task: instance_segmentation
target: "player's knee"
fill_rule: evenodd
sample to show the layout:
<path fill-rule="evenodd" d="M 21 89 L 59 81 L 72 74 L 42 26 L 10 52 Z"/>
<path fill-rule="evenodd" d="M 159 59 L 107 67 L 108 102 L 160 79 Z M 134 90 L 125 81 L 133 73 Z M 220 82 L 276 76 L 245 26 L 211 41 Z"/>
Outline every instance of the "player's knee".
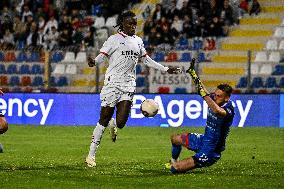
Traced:
<path fill-rule="evenodd" d="M 178 145 L 182 144 L 182 140 L 181 135 L 173 134 L 171 136 L 171 143 L 177 145 Z"/>
<path fill-rule="evenodd" d="M 126 122 L 125 120 L 117 119 L 116 122 L 116 126 L 121 129 L 125 126 Z"/>
<path fill-rule="evenodd" d="M 105 127 L 107 127 L 110 120 L 111 119 L 105 118 L 100 118 L 99 123 L 101 125 Z"/>

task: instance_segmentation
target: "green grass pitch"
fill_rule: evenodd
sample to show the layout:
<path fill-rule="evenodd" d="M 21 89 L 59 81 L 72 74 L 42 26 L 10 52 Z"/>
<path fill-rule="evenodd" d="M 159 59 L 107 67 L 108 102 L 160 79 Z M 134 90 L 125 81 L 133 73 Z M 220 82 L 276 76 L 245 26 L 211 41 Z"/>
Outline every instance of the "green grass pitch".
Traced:
<path fill-rule="evenodd" d="M 41 189 L 49 188 L 54 189 L 61 188 L 65 189 L 110 188 L 122 189 L 129 188 L 133 189 L 140 188 L 167 188 L 171 189 L 176 188 L 228 188 L 232 189 L 255 188 L 284 188 L 284 129 L 276 128 L 232 128 L 227 141 L 227 147 L 218 163 L 208 168 L 198 169 L 186 174 L 174 175 L 164 168 L 164 164 L 170 159 L 171 146 L 169 136 L 173 133 L 178 133 L 184 131 L 203 132 L 204 128 L 185 127 L 181 128 L 137 127 L 127 127 L 119 131 L 118 141 L 112 144 L 107 129 L 104 135 L 97 157 L 97 168 L 87 168 L 84 163 L 84 159 L 88 152 L 89 144 L 93 127 L 67 127 L 53 126 L 49 127 L 39 126 L 19 126 L 11 125 L 7 133 L 0 136 L 0 141 L 4 147 L 4 153 L 0 153 L 0 189 L 32 188 Z M 180 158 L 184 158 L 193 154 L 184 148 Z"/>

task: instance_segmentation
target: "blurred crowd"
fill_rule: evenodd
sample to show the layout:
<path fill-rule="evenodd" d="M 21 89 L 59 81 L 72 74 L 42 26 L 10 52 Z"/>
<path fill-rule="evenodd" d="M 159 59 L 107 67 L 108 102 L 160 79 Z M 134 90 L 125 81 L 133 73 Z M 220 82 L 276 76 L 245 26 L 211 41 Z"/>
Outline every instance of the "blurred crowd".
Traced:
<path fill-rule="evenodd" d="M 162 4 L 157 4 L 152 15 L 149 7 L 146 8 L 143 14 L 145 21 L 143 29 L 145 39 L 149 42 L 150 45 L 156 46 L 160 44 L 167 44 L 172 45 L 182 36 L 187 38 L 198 37 L 220 37 L 225 36 L 228 34 L 230 26 L 238 24 L 239 20 L 243 14 L 247 13 L 252 14 L 258 14 L 260 11 L 260 6 L 257 0 L 243 0 L 239 1 L 219 0 L 162 0 Z"/>
<path fill-rule="evenodd" d="M 106 1 L 102 0 L 0 0 L 0 44 L 2 49 L 32 47 L 39 48 L 43 47 L 47 49 L 52 49 L 66 47 L 76 47 L 80 48 L 83 45 L 87 47 L 93 47 L 95 44 L 96 30 L 93 26 L 94 20 L 94 16 L 103 16 L 106 18 L 119 13 L 123 10 L 128 8 L 129 4 L 139 2 L 139 0 L 134 1 L 128 0 L 110 0 Z"/>

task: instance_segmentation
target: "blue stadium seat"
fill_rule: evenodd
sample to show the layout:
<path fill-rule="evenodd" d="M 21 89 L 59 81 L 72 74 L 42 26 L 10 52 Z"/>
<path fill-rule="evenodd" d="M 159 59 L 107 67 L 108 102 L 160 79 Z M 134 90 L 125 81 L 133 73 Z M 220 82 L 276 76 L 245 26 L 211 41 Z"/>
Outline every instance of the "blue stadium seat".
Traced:
<path fill-rule="evenodd" d="M 277 88 L 278 87 L 277 82 L 275 77 L 268 77 L 265 84 L 265 87 L 270 88 Z"/>
<path fill-rule="evenodd" d="M 67 86 L 68 84 L 68 82 L 67 77 L 63 76 L 60 76 L 57 82 L 57 86 L 61 86 L 59 87 L 63 86 Z"/>
<path fill-rule="evenodd" d="M 26 53 L 22 51 L 22 52 L 19 53 L 16 59 L 16 62 L 23 62 L 27 61 L 27 57 Z"/>
<path fill-rule="evenodd" d="M 158 52 L 154 54 L 154 58 L 153 59 L 158 62 L 163 62 L 165 59 L 165 54 L 162 52 Z"/>
<path fill-rule="evenodd" d="M 141 74 L 142 73 L 142 69 L 141 65 L 137 64 L 136 69 L 136 74 Z"/>
<path fill-rule="evenodd" d="M 136 85 L 137 87 L 141 87 L 145 86 L 145 78 L 143 77 L 138 77 L 136 80 Z"/>
<path fill-rule="evenodd" d="M 13 76 L 10 78 L 9 85 L 12 86 L 19 86 L 20 82 L 20 80 L 18 76 Z"/>
<path fill-rule="evenodd" d="M 198 55 L 198 61 L 200 62 L 204 62 L 206 60 L 205 55 L 205 53 L 204 52 L 200 52 Z"/>
<path fill-rule="evenodd" d="M 31 52 L 31 54 L 28 60 L 28 61 L 33 62 L 40 62 L 40 56 L 39 52 Z"/>
<path fill-rule="evenodd" d="M 0 52 L 0 61 L 4 61 L 5 56 L 3 52 Z"/>
<path fill-rule="evenodd" d="M 61 61 L 65 58 L 64 57 L 63 53 L 59 52 L 55 52 L 52 56 L 51 61 L 56 63 Z"/>
<path fill-rule="evenodd" d="M 280 80 L 279 85 L 280 88 L 284 88 L 284 78 L 283 76 Z"/>
<path fill-rule="evenodd" d="M 179 94 L 183 94 L 187 93 L 187 92 L 186 88 L 176 88 L 174 92 L 174 93 Z"/>
<path fill-rule="evenodd" d="M 14 64 L 10 64 L 7 68 L 7 73 L 10 74 L 17 74 L 18 73 L 17 70 L 17 66 Z"/>
<path fill-rule="evenodd" d="M 19 72 L 21 74 L 30 74 L 30 66 L 25 64 L 23 65 L 21 65 Z"/>
<path fill-rule="evenodd" d="M 6 72 L 6 70 L 5 65 L 1 64 L 0 65 L 0 74 L 5 74 Z"/>
<path fill-rule="evenodd" d="M 177 47 L 178 50 L 185 50 L 189 48 L 189 43 L 187 38 L 183 37 L 182 36 L 179 40 Z"/>
<path fill-rule="evenodd" d="M 21 40 L 18 42 L 17 49 L 20 50 L 24 49 L 25 45 L 25 41 Z"/>
<path fill-rule="evenodd" d="M 238 84 L 237 83 L 237 88 L 246 88 L 248 84 L 247 78 L 245 77 L 241 77 Z"/>
<path fill-rule="evenodd" d="M 251 86 L 253 88 L 260 88 L 264 87 L 262 78 L 260 77 L 257 77 L 253 78 L 253 80 Z"/>
<path fill-rule="evenodd" d="M 191 59 L 191 54 L 188 52 L 184 52 L 184 54 L 183 52 L 180 59 L 178 60 L 182 62 L 187 62 L 191 61 L 192 57 Z"/>
<path fill-rule="evenodd" d="M 284 65 L 276 65 L 275 67 L 275 71 L 271 74 L 274 75 L 283 75 L 284 73 Z"/>
<path fill-rule="evenodd" d="M 50 86 L 54 87 L 57 86 L 56 79 L 56 78 L 52 76 L 50 79 Z"/>
<path fill-rule="evenodd" d="M 36 64 L 34 64 L 31 69 L 31 74 L 42 74 L 43 72 L 43 70 L 40 65 Z"/>
<path fill-rule="evenodd" d="M 203 40 L 198 38 L 199 39 L 194 39 L 193 42 L 193 50 L 198 50 L 203 48 Z"/>
<path fill-rule="evenodd" d="M 34 78 L 32 82 L 32 86 L 43 86 L 43 78 L 41 76 L 38 76 L 34 77 Z"/>

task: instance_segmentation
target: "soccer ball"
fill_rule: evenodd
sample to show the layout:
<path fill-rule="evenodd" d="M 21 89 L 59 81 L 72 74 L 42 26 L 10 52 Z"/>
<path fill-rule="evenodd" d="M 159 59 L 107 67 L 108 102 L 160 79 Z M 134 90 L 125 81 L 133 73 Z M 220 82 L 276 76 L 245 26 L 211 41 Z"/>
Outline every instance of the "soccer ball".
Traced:
<path fill-rule="evenodd" d="M 6 120 L 5 122 L 5 119 L 0 118 L 0 134 L 1 134 L 5 133 L 8 129 L 8 124 Z"/>
<path fill-rule="evenodd" d="M 159 109 L 159 105 L 152 99 L 147 99 L 143 101 L 141 105 L 140 109 L 142 113 L 145 117 L 153 117 L 157 114 Z"/>

